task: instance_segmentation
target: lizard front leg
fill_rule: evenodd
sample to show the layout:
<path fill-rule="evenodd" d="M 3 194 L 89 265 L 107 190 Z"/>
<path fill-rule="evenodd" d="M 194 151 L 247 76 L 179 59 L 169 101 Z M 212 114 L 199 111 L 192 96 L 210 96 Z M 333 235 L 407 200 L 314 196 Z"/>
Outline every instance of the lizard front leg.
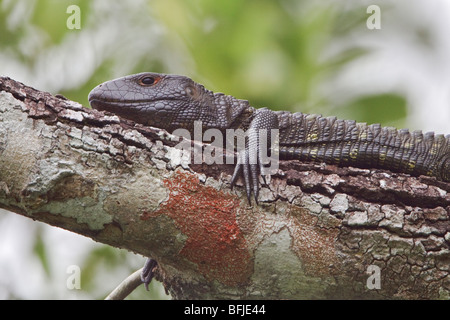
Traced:
<path fill-rule="evenodd" d="M 251 205 L 251 194 L 253 193 L 256 203 L 258 203 L 259 187 L 259 177 L 264 170 L 264 166 L 266 162 L 269 152 L 272 148 L 272 142 L 275 133 L 273 130 L 278 130 L 279 126 L 277 114 L 268 109 L 264 108 L 258 109 L 246 133 L 245 146 L 242 150 L 238 150 L 237 163 L 231 181 L 231 187 L 232 189 L 240 175 L 243 176 L 248 201 Z"/>

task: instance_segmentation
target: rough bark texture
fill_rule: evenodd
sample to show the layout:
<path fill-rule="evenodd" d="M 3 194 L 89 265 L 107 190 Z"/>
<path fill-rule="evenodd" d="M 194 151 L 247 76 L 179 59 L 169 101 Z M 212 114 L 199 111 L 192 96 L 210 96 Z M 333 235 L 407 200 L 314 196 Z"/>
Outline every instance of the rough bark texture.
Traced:
<path fill-rule="evenodd" d="M 268 299 L 327 298 L 450 299 L 450 185 L 427 177 L 416 178 L 380 170 L 368 170 L 302 163 L 291 161 L 281 162 L 279 171 L 261 191 L 259 206 L 249 206 L 242 188 L 230 192 L 229 183 L 233 165 L 190 165 L 187 157 L 174 147 L 179 140 L 162 130 L 148 128 L 93 110 L 83 108 L 80 104 L 41 92 L 7 78 L 0 78 L 0 207 L 90 237 L 94 240 L 156 258 L 160 266 L 159 278 L 175 298 L 260 298 Z"/>

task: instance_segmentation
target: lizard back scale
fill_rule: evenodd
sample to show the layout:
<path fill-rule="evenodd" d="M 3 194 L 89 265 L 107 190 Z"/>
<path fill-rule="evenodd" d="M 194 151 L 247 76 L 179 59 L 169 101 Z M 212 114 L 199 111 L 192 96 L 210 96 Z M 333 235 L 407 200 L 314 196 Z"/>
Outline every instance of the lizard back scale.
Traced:
<path fill-rule="evenodd" d="M 165 129 L 170 132 L 180 127 L 193 131 L 194 121 L 201 121 L 204 129 L 214 128 L 221 130 L 232 129 L 279 129 L 279 159 L 297 159 L 301 161 L 323 162 L 340 166 L 351 166 L 363 168 L 379 168 L 409 174 L 414 176 L 425 175 L 435 177 L 439 180 L 450 182 L 450 135 L 426 133 L 404 129 L 398 130 L 391 127 L 382 127 L 378 124 L 369 125 L 349 120 L 341 120 L 334 117 L 323 117 L 319 115 L 270 110 L 265 108 L 257 109 L 251 106 L 248 101 L 239 99 L 220 93 L 213 93 L 189 78 L 184 76 L 153 73 L 140 73 L 105 82 L 92 90 L 89 95 L 89 102 L 93 108 L 108 111 L 141 124 Z M 247 194 L 249 201 L 252 191 L 257 202 L 259 187 L 259 178 L 262 162 L 253 163 L 249 160 L 254 156 L 259 159 L 260 138 L 256 130 L 249 134 L 245 149 L 238 153 L 238 161 L 231 181 L 232 187 L 239 176 L 243 175 Z"/>

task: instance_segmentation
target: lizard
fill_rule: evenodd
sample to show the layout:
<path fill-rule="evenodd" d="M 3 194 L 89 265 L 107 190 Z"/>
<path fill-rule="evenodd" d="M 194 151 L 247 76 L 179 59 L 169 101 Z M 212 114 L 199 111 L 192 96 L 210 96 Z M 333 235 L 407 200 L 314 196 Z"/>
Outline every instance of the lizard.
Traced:
<path fill-rule="evenodd" d="M 260 150 L 264 147 L 271 148 L 270 143 L 262 141 L 260 131 L 278 130 L 278 153 L 280 159 L 295 159 L 303 161 L 323 162 L 340 166 L 350 166 L 364 168 L 379 168 L 409 174 L 415 176 L 423 175 L 432 176 L 441 181 L 450 182 L 450 135 L 427 133 L 405 129 L 398 130 L 392 127 L 383 127 L 379 124 L 358 123 L 352 120 L 345 120 L 313 114 L 295 113 L 252 107 L 249 102 L 221 93 L 215 93 L 185 76 L 146 72 L 123 77 L 100 84 L 89 93 L 88 99 L 92 108 L 110 112 L 143 125 L 164 129 L 169 132 L 182 128 L 194 133 L 195 121 L 201 121 L 202 129 L 219 129 L 222 133 L 229 129 L 241 129 L 249 133 L 246 138 L 245 147 L 238 151 L 237 162 L 231 180 L 232 189 L 238 178 L 243 175 L 247 198 L 250 204 L 252 192 L 256 202 L 258 201 L 259 181 L 264 165 Z M 154 259 L 148 258 L 143 269 L 141 278 L 147 288 L 158 265 Z"/>
<path fill-rule="evenodd" d="M 232 188 L 240 176 L 244 177 L 246 193 L 250 202 L 252 192 L 257 203 L 259 187 L 259 177 L 264 168 L 259 150 L 262 146 L 260 135 L 261 130 L 278 129 L 279 158 L 304 161 L 323 162 L 340 166 L 350 166 L 362 168 L 378 168 L 417 176 L 422 175 L 432 176 L 441 181 L 450 182 L 450 135 L 436 134 L 430 132 L 412 131 L 373 124 L 369 125 L 351 120 L 342 120 L 337 118 L 299 112 L 275 111 L 265 108 L 253 108 L 247 100 L 243 100 L 221 93 L 214 93 L 186 76 L 145 72 L 123 77 L 100 84 L 89 93 L 88 99 L 92 108 L 111 112 L 122 117 L 144 125 L 160 128 L 170 132 L 180 128 L 193 132 L 195 121 L 201 121 L 203 129 L 215 128 L 223 132 L 227 129 L 253 130 L 248 134 L 245 149 L 238 151 L 238 159 L 231 181 Z"/>

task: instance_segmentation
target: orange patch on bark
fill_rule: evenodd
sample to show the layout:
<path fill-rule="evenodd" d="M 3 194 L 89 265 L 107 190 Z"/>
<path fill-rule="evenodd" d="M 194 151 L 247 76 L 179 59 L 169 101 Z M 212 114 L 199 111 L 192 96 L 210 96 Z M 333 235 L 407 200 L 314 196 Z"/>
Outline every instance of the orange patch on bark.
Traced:
<path fill-rule="evenodd" d="M 185 245 L 181 250 L 180 254 L 196 264 L 203 275 L 210 280 L 217 280 L 228 285 L 237 285 L 247 282 L 253 270 L 253 264 L 249 250 L 240 228 L 236 221 L 236 214 L 239 207 L 239 200 L 234 196 L 223 193 L 212 187 L 202 185 L 194 174 L 178 172 L 170 178 L 164 180 L 164 184 L 169 190 L 169 198 L 156 212 L 146 215 L 143 219 L 163 214 L 173 219 L 176 225 L 187 237 Z"/>

